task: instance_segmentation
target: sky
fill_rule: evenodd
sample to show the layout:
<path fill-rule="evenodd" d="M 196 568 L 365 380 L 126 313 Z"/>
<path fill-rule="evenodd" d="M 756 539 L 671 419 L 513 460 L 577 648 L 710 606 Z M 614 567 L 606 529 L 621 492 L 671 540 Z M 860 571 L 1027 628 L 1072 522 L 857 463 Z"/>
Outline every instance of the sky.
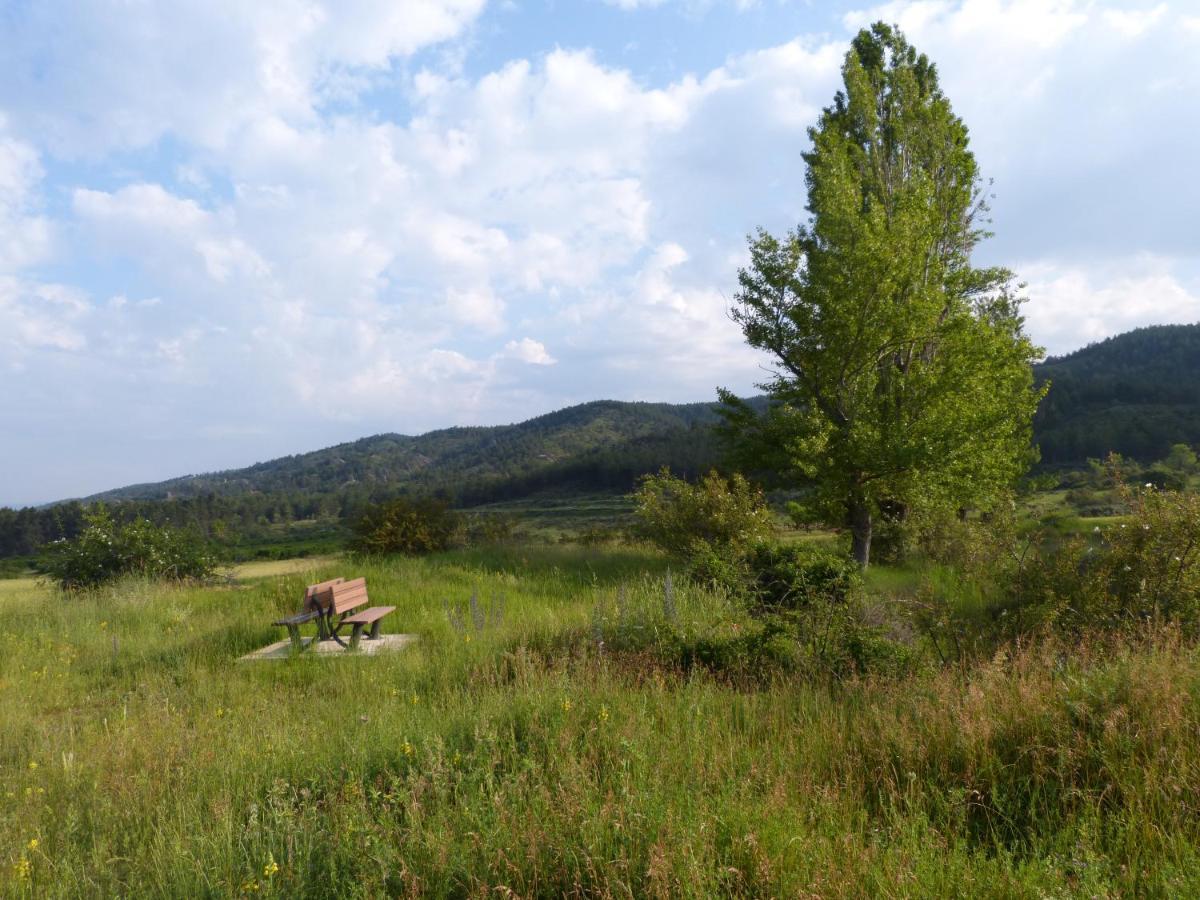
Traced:
<path fill-rule="evenodd" d="M 979 263 L 1008 265 L 1027 286 L 1027 331 L 1057 355 L 1143 324 L 1200 321 L 1200 178 L 1200 1 L 911 0 L 880 5 L 769 0 L 96 0 L 0 0 L 0 505 L 36 504 L 132 483 L 244 465 L 382 432 L 418 433 L 449 425 L 510 423 L 591 399 L 703 401 L 720 385 L 748 394 L 765 376 L 766 359 L 749 349 L 727 314 L 749 233 L 760 226 L 780 234 L 806 219 L 802 159 L 808 128 L 839 87 L 839 67 L 853 33 L 878 18 L 896 24 L 933 61 L 992 189 L 992 238 L 976 252 Z"/>

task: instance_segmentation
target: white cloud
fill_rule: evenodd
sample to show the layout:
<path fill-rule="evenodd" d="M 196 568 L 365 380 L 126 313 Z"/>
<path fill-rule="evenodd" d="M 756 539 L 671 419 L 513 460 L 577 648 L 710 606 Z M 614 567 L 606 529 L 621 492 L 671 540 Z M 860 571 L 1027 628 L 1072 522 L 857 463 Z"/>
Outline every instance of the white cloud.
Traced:
<path fill-rule="evenodd" d="M 81 292 L 63 285 L 35 283 L 7 276 L 0 276 L 0 354 L 10 362 L 24 360 L 31 350 L 76 351 L 83 350 L 87 342 L 80 325 L 89 312 L 89 306 Z"/>
<path fill-rule="evenodd" d="M 64 155 L 93 155 L 115 148 L 143 146 L 169 133 L 206 147 L 221 147 L 248 124 L 274 117 L 310 123 L 318 119 L 322 102 L 343 92 L 347 83 L 387 69 L 393 59 L 461 35 L 482 10 L 484 0 L 282 0 L 272 3 L 245 3 L 232 0 L 179 0 L 169 3 L 138 2 L 133 6 L 121 0 L 81 4 L 52 0 L 9 11 L 0 27 L 0 37 L 8 49 L 5 79 L 0 84 L 0 106 L 7 107 L 18 121 L 40 132 Z"/>
<path fill-rule="evenodd" d="M 1161 3 L 1150 9 L 1107 10 L 1102 13 L 1104 22 L 1124 36 L 1130 38 L 1140 37 L 1163 20 L 1168 8 L 1166 3 Z"/>
<path fill-rule="evenodd" d="M 547 351 L 545 346 L 540 342 L 527 337 L 517 341 L 509 341 L 505 346 L 502 356 L 508 358 L 534 365 L 552 365 L 557 362 Z"/>
<path fill-rule="evenodd" d="M 1060 355 L 1084 345 L 1142 326 L 1153 324 L 1188 324 L 1200 322 L 1200 279 L 1189 280 L 1177 271 L 1178 266 L 1164 258 L 1144 256 L 1131 259 L 1112 260 L 1106 264 L 1086 268 L 1042 263 L 1020 267 L 1021 274 L 1027 281 L 1030 300 L 1025 309 L 1028 332 L 1052 354 Z"/>
<path fill-rule="evenodd" d="M 37 152 L 31 145 L 5 134 L 4 121 L 0 115 L 0 273 L 18 270 L 43 261 L 50 252 L 52 233 L 50 220 L 39 212 L 40 202 L 39 190 L 43 172 Z"/>

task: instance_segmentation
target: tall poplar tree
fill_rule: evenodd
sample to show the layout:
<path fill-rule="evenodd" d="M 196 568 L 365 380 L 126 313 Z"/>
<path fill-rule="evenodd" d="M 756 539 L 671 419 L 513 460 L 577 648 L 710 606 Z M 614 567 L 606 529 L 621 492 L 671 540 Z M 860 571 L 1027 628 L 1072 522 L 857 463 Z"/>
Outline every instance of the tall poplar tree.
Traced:
<path fill-rule="evenodd" d="M 971 252 L 984 237 L 985 191 L 964 125 L 939 87 L 935 65 L 912 48 L 897 29 L 878 22 L 856 36 L 842 66 L 844 85 L 809 132 L 813 148 L 804 155 L 810 220 L 781 239 L 761 230 L 750 241 L 751 264 L 741 272 L 731 313 L 749 343 L 771 355 L 775 376 L 762 386 L 772 399 L 767 413 L 759 414 L 722 389 L 726 432 L 742 449 L 755 448 L 760 460 L 805 476 L 816 486 L 818 507 L 829 522 L 851 528 L 853 557 L 864 567 L 869 563 L 872 534 L 880 516 L 901 515 L 915 505 L 984 506 L 1028 468 L 1037 455 L 1031 446 L 1031 419 L 1043 392 L 1034 387 L 1031 365 L 1042 353 L 1025 335 L 1013 275 L 1008 269 L 972 267 Z"/>

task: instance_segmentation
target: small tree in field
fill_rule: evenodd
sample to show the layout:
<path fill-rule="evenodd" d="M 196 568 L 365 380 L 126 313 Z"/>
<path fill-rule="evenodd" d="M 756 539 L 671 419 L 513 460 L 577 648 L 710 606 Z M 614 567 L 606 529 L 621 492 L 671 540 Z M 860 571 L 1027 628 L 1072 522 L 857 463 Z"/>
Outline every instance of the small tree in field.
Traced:
<path fill-rule="evenodd" d="M 732 314 L 751 346 L 767 351 L 775 366 L 775 378 L 761 386 L 770 394 L 771 406 L 762 416 L 724 390 L 725 435 L 756 463 L 804 477 L 815 485 L 814 506 L 827 521 L 851 528 L 853 557 L 864 567 L 869 563 L 873 530 L 882 516 L 901 517 L 917 503 L 958 507 L 985 505 L 1024 471 L 1036 456 L 1030 445 L 1032 417 L 1043 391 L 1034 388 L 1031 365 L 1041 354 L 1024 334 L 1012 273 L 1002 268 L 973 268 L 970 253 L 985 235 L 980 221 L 987 208 L 966 128 L 940 90 L 934 65 L 908 45 L 900 32 L 880 22 L 856 36 L 843 66 L 844 87 L 811 130 L 812 149 L 804 154 L 810 221 L 781 239 L 761 231 L 750 241 L 751 264 L 741 271 Z"/>
<path fill-rule="evenodd" d="M 351 547 L 359 552 L 389 554 L 398 553 L 416 555 L 449 549 L 461 530 L 461 519 L 444 501 L 436 499 L 400 497 L 369 508 L 355 527 L 356 536 Z"/>
<path fill-rule="evenodd" d="M 738 473 L 727 479 L 712 470 L 695 484 L 672 475 L 665 468 L 657 474 L 643 477 L 634 496 L 638 534 L 689 565 L 703 567 L 705 576 L 717 576 L 713 568 L 740 561 L 750 548 L 768 539 L 772 533 L 770 513 L 762 494 Z"/>
<path fill-rule="evenodd" d="M 84 514 L 84 528 L 76 539 L 53 542 L 45 547 L 38 561 L 39 570 L 53 578 L 62 588 L 70 590 L 94 587 L 125 575 L 135 575 L 172 580 L 203 579 L 212 576 L 217 562 L 201 541 L 189 533 L 165 526 L 161 527 L 141 518 L 127 524 L 118 523 L 104 505 L 97 505 Z"/>

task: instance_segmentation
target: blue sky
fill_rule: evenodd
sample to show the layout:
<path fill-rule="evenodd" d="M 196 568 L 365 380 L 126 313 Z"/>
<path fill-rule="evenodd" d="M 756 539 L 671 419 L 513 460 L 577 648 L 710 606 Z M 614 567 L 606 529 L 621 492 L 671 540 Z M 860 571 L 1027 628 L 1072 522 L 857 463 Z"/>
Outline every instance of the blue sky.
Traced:
<path fill-rule="evenodd" d="M 750 392 L 764 366 L 725 314 L 751 229 L 782 231 L 804 218 L 804 132 L 837 88 L 839 63 L 856 28 L 878 18 L 897 23 L 939 66 L 945 91 L 967 123 L 983 172 L 994 179 L 993 238 L 978 258 L 1011 266 L 1028 285 L 1028 330 L 1058 354 L 1145 323 L 1200 321 L 1196 159 L 1200 157 L 1200 8 L 1195 3 L 1079 0 L 916 0 L 879 6 L 812 2 L 376 0 L 0 2 L 0 505 L 35 503 L 191 472 L 238 466 L 384 431 L 414 433 L 449 425 L 512 422 L 591 398 L 703 401 L 720 385 Z"/>

